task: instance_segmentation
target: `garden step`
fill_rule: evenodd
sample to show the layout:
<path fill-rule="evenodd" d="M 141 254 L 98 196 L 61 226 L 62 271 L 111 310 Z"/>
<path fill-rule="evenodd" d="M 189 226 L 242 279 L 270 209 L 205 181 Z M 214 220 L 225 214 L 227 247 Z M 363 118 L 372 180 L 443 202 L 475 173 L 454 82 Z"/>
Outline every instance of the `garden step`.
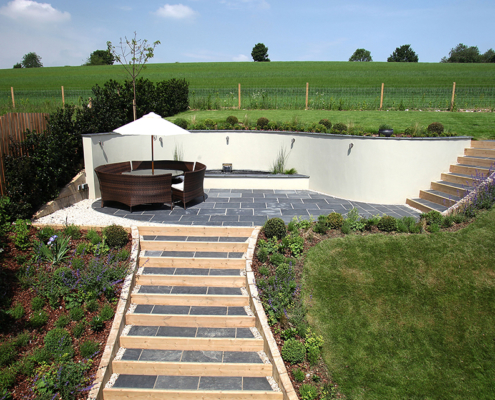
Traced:
<path fill-rule="evenodd" d="M 246 243 L 249 237 L 223 236 L 201 236 L 167 235 L 143 235 L 141 242 L 146 241 L 156 241 L 179 242 L 201 242 L 224 243 Z"/>
<path fill-rule="evenodd" d="M 140 227 L 139 230 L 140 235 L 145 236 L 193 236 L 200 237 L 198 236 L 217 237 L 249 237 L 253 234 L 253 229 L 248 227 L 204 227 L 182 226 L 168 226 L 160 227 L 154 226 Z"/>
<path fill-rule="evenodd" d="M 495 148 L 466 148 L 464 154 L 467 156 L 484 157 L 495 158 Z"/>
<path fill-rule="evenodd" d="M 194 258 L 209 259 L 214 259 L 218 260 L 227 259 L 243 259 L 245 252 L 243 251 L 238 252 L 236 251 L 227 252 L 223 251 L 206 251 L 186 250 L 182 251 L 166 250 L 145 250 L 141 253 L 143 257 L 158 257 L 163 258 L 186 259 Z"/>
<path fill-rule="evenodd" d="M 482 178 L 486 178 L 490 172 L 489 168 L 457 164 L 458 165 L 451 165 L 450 168 L 450 172 L 457 174 L 462 174 L 469 175 L 475 178 L 481 179 Z"/>
<path fill-rule="evenodd" d="M 231 270 L 193 269 L 157 268 L 149 268 L 145 267 L 143 274 L 137 274 L 136 281 L 136 285 L 158 285 L 181 286 L 198 286 L 202 285 L 206 286 L 227 287 L 236 287 L 238 288 L 246 286 L 246 276 L 242 276 L 237 269 Z M 170 274 L 163 274 L 149 273 L 155 270 L 165 272 L 162 270 L 169 270 Z M 181 270 L 186 270 L 191 274 L 180 274 Z M 225 275 L 221 273 L 225 271 Z M 175 271 L 178 270 L 179 274 Z"/>
<path fill-rule="evenodd" d="M 420 190 L 420 199 L 427 200 L 431 202 L 436 203 L 443 206 L 449 207 L 453 206 L 456 202 L 460 200 L 460 198 L 456 196 L 451 196 L 445 193 L 439 191 L 433 190 Z"/>
<path fill-rule="evenodd" d="M 151 240 L 147 241 L 141 241 L 141 250 L 150 251 L 186 252 L 231 253 L 243 253 L 247 251 L 248 246 L 248 242 L 221 242 L 199 241 L 171 241 Z"/>
<path fill-rule="evenodd" d="M 140 256 L 139 261 L 139 266 L 144 267 L 153 268 L 157 267 L 164 268 L 190 268 L 213 269 L 244 269 L 246 264 L 246 260 L 244 257 L 240 258 L 205 258 L 183 257 L 179 258 L 156 256 Z"/>
<path fill-rule="evenodd" d="M 462 156 L 458 157 L 457 162 L 460 164 L 466 165 L 477 166 L 485 168 L 491 168 L 493 171 L 495 168 L 495 159 L 493 158 L 470 157 L 468 157 L 470 156 Z"/>
<path fill-rule="evenodd" d="M 441 176 L 441 180 L 452 183 L 463 185 L 467 187 L 473 188 L 479 184 L 479 180 L 475 179 L 472 177 L 468 175 L 461 174 L 455 173 L 442 173 Z"/>
<path fill-rule="evenodd" d="M 409 197 L 406 201 L 406 204 L 410 205 L 410 206 L 419 210 L 422 212 L 426 213 L 433 210 L 441 212 L 445 211 L 449 208 L 432 202 L 430 201 L 419 198 L 409 199 Z"/>
<path fill-rule="evenodd" d="M 480 141 L 472 140 L 471 143 L 471 147 L 474 148 L 491 149 L 495 149 L 495 140 L 486 140 Z"/>
<path fill-rule="evenodd" d="M 444 193 L 451 196 L 456 196 L 460 198 L 465 197 L 473 188 L 466 188 L 465 186 L 454 183 L 442 181 L 431 182 L 431 189 Z"/>

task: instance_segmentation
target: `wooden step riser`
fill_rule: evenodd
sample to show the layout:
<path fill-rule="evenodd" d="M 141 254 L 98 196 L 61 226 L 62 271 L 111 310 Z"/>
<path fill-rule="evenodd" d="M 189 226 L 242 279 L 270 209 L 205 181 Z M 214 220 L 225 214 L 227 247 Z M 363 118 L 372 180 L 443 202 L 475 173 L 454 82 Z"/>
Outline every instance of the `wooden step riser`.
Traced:
<path fill-rule="evenodd" d="M 451 165 L 450 168 L 450 172 L 453 173 L 469 175 L 475 178 L 483 178 L 487 177 L 489 173 L 489 169 L 483 168 L 471 167 L 455 165 Z"/>
<path fill-rule="evenodd" d="M 145 399 L 150 400 L 199 400 L 264 400 L 283 400 L 283 392 L 246 391 L 181 391 L 156 390 L 154 389 L 129 389 L 109 388 L 104 390 L 104 400 L 120 400 L 124 399 L 133 400 L 141 400 Z"/>
<path fill-rule="evenodd" d="M 238 288 L 246 286 L 246 276 L 217 276 L 213 275 L 209 276 L 173 275 L 137 275 L 136 280 L 136 285 L 152 285 L 175 286 L 200 286 L 223 287 L 234 287 Z"/>
<path fill-rule="evenodd" d="M 461 189 L 436 182 L 432 182 L 431 185 L 431 189 L 445 193 L 446 195 L 450 195 L 460 197 L 464 197 L 469 193 L 467 190 Z"/>
<path fill-rule="evenodd" d="M 201 316 L 179 315 L 142 314 L 126 314 L 126 324 L 129 325 L 152 326 L 170 326 L 193 327 L 229 328 L 242 327 L 255 327 L 255 316 Z"/>
<path fill-rule="evenodd" d="M 464 152 L 465 156 L 484 157 L 495 158 L 495 149 L 486 149 L 470 148 L 466 148 Z"/>
<path fill-rule="evenodd" d="M 253 228 L 233 227 L 193 227 L 189 226 L 156 227 L 139 227 L 139 234 L 143 236 L 194 236 L 217 237 L 250 237 L 253 232 Z"/>
<path fill-rule="evenodd" d="M 494 160 L 478 158 L 464 157 L 458 157 L 457 162 L 460 164 L 470 165 L 488 169 L 492 168 L 490 169 L 494 170 L 495 168 L 495 162 Z"/>
<path fill-rule="evenodd" d="M 438 195 L 421 190 L 420 193 L 419 197 L 422 199 L 427 200 L 432 202 L 446 207 L 450 207 L 456 203 L 456 201 L 449 199 L 445 197 L 442 197 Z"/>
<path fill-rule="evenodd" d="M 249 306 L 249 296 L 212 295 L 177 295 L 147 294 L 141 294 L 137 293 L 131 295 L 132 301 L 135 304 L 150 305 L 166 305 L 201 306 L 213 306 L 236 307 Z"/>
<path fill-rule="evenodd" d="M 193 251 L 216 252 L 246 252 L 248 247 L 247 243 L 214 242 L 177 242 L 155 241 L 141 241 L 141 250 L 160 251 Z"/>
<path fill-rule="evenodd" d="M 475 148 L 486 149 L 495 149 L 495 141 L 478 141 L 472 140 L 471 143 L 471 147 Z"/>
<path fill-rule="evenodd" d="M 474 179 L 472 178 L 455 176 L 443 173 L 441 175 L 441 180 L 444 181 L 458 184 L 463 185 L 467 187 L 474 187 L 479 183 Z"/>
<path fill-rule="evenodd" d="M 420 212 L 426 213 L 433 210 L 433 209 L 424 205 L 413 200 L 408 198 L 407 200 L 406 198 L 406 204 L 416 209 L 422 211 Z"/>
<path fill-rule="evenodd" d="M 156 257 L 139 257 L 139 267 L 153 267 L 176 268 L 195 268 L 212 269 L 210 268 L 219 269 L 245 269 L 246 261 L 245 259 L 225 259 L 203 258 L 178 258 Z"/>
<path fill-rule="evenodd" d="M 136 361 L 114 360 L 112 363 L 113 372 L 120 374 L 143 375 L 160 375 L 183 376 L 238 376 L 261 377 L 271 376 L 273 371 L 272 365 L 268 364 L 216 363 L 186 363 L 174 362 Z"/>
<path fill-rule="evenodd" d="M 126 348 L 162 350 L 221 351 L 247 351 L 255 352 L 262 351 L 264 344 L 262 339 L 226 338 L 192 338 L 170 337 L 127 336 L 120 337 L 120 346 Z"/>

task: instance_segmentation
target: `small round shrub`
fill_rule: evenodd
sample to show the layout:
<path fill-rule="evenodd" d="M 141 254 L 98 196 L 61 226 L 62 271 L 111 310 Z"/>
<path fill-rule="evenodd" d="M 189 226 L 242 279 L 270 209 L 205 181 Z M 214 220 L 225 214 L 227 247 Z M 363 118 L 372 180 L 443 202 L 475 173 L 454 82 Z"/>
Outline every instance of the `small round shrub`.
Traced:
<path fill-rule="evenodd" d="M 33 311 L 37 311 L 42 310 L 45 304 L 45 300 L 43 298 L 36 296 L 38 297 L 34 297 L 31 301 L 31 306 Z"/>
<path fill-rule="evenodd" d="M 276 266 L 278 266 L 283 263 L 285 262 L 285 258 L 282 254 L 278 253 L 275 253 L 271 255 L 270 259 L 270 263 L 271 263 Z"/>
<path fill-rule="evenodd" d="M 436 225 L 441 225 L 444 217 L 443 217 L 441 213 L 435 210 L 432 210 L 427 213 L 421 214 L 420 219 L 425 220 L 426 220 L 427 225 L 438 224 Z"/>
<path fill-rule="evenodd" d="M 336 123 L 332 128 L 332 132 L 337 133 L 342 133 L 347 132 L 347 125 L 346 125 L 343 123 Z"/>
<path fill-rule="evenodd" d="M 264 229 L 265 235 L 269 238 L 277 237 L 277 239 L 281 239 L 285 237 L 287 232 L 285 223 L 284 222 L 281 218 L 276 217 L 270 219 L 265 222 Z"/>
<path fill-rule="evenodd" d="M 18 364 L 18 372 L 21 374 L 28 376 L 34 376 L 35 368 L 35 363 L 32 357 L 25 357 L 19 361 Z"/>
<path fill-rule="evenodd" d="M 24 316 L 25 312 L 23 305 L 19 303 L 17 303 L 13 308 L 8 311 L 8 314 L 13 318 L 16 320 L 18 320 L 22 318 Z"/>
<path fill-rule="evenodd" d="M 15 339 L 15 345 L 18 347 L 23 347 L 27 345 L 31 339 L 31 334 L 30 336 L 29 332 L 25 331 L 17 336 Z"/>
<path fill-rule="evenodd" d="M 105 227 L 103 231 L 103 235 L 105 238 L 106 244 L 111 248 L 120 248 L 126 245 L 128 241 L 128 234 L 126 230 L 122 226 L 113 224 L 111 226 Z"/>
<path fill-rule="evenodd" d="M 72 239 L 76 240 L 80 239 L 82 235 L 79 227 L 73 224 L 69 225 L 67 225 L 63 230 L 63 232 L 64 236 L 72 238 Z"/>
<path fill-rule="evenodd" d="M 130 252 L 126 249 L 121 249 L 116 255 L 116 260 L 121 262 L 126 261 L 128 260 L 130 256 Z"/>
<path fill-rule="evenodd" d="M 93 245 L 97 245 L 102 242 L 102 237 L 94 230 L 92 229 L 87 232 L 86 237 Z"/>
<path fill-rule="evenodd" d="M 76 248 L 76 255 L 80 255 L 84 254 L 88 251 L 89 245 L 88 243 L 79 243 Z"/>
<path fill-rule="evenodd" d="M 314 132 L 317 133 L 326 133 L 327 129 L 325 126 L 321 124 L 317 124 L 314 129 Z"/>
<path fill-rule="evenodd" d="M 267 128 L 267 129 L 272 130 L 277 130 L 278 128 L 278 123 L 273 121 L 272 121 L 268 123 Z"/>
<path fill-rule="evenodd" d="M 97 311 L 99 307 L 98 301 L 96 299 L 92 299 L 87 302 L 86 307 L 87 311 L 92 312 Z"/>
<path fill-rule="evenodd" d="M 449 228 L 453 226 L 454 222 L 454 217 L 451 215 L 447 215 L 449 216 L 444 217 L 442 222 L 441 225 L 444 228 Z"/>
<path fill-rule="evenodd" d="M 85 323 L 86 322 L 82 321 L 78 323 L 73 327 L 72 332 L 75 338 L 80 338 L 83 334 L 85 330 Z"/>
<path fill-rule="evenodd" d="M 285 262 L 280 264 L 276 267 L 276 273 L 277 277 L 282 278 L 284 278 L 288 276 L 291 272 L 291 268 L 289 264 Z"/>
<path fill-rule="evenodd" d="M 351 223 L 348 221 L 344 221 L 344 222 L 340 228 L 342 233 L 346 235 L 351 233 Z"/>
<path fill-rule="evenodd" d="M 284 360 L 292 364 L 296 364 L 304 361 L 306 354 L 306 349 L 303 343 L 300 342 L 294 338 L 289 338 L 283 345 L 281 353 Z"/>
<path fill-rule="evenodd" d="M 396 231 L 397 229 L 397 220 L 395 217 L 391 216 L 383 216 L 380 220 L 377 225 L 378 229 L 385 232 L 389 232 Z"/>
<path fill-rule="evenodd" d="M 330 130 L 332 127 L 332 123 L 327 119 L 321 119 L 318 124 L 324 125 L 326 128 L 326 129 Z"/>
<path fill-rule="evenodd" d="M 54 236 L 56 232 L 54 228 L 49 226 L 45 226 L 38 231 L 37 236 L 40 241 L 44 243 L 47 243 L 50 238 L 50 237 Z"/>
<path fill-rule="evenodd" d="M 444 125 L 438 122 L 434 122 L 427 126 L 427 132 L 430 134 L 435 134 L 439 135 L 443 133 L 444 131 Z"/>
<path fill-rule="evenodd" d="M 54 271 L 53 277 L 54 283 L 58 286 L 67 288 L 72 286 L 77 280 L 78 279 L 74 272 L 71 269 L 67 267 L 61 267 Z"/>
<path fill-rule="evenodd" d="M 83 269 L 83 268 L 85 265 L 84 260 L 80 257 L 76 257 L 72 259 L 72 267 L 75 271 Z"/>
<path fill-rule="evenodd" d="M 187 129 L 187 121 L 185 119 L 179 118 L 177 118 L 174 120 L 174 124 L 182 128 L 183 129 Z"/>
<path fill-rule="evenodd" d="M 103 330 L 104 326 L 104 322 L 100 315 L 96 316 L 94 316 L 91 320 L 89 324 L 91 329 L 96 332 Z"/>
<path fill-rule="evenodd" d="M 440 225 L 436 223 L 433 223 L 427 226 L 427 231 L 431 233 L 436 233 L 440 231 Z"/>
<path fill-rule="evenodd" d="M 72 308 L 71 308 L 69 312 L 70 318 L 73 321 L 80 321 L 84 316 L 84 311 L 82 307 L 77 306 Z"/>
<path fill-rule="evenodd" d="M 38 364 L 47 363 L 51 360 L 52 356 L 50 352 L 45 348 L 47 347 L 41 347 L 43 348 L 36 349 L 32 355 L 32 359 Z"/>
<path fill-rule="evenodd" d="M 1 370 L 0 371 L 0 394 L 2 400 L 5 398 L 6 400 L 12 398 L 10 394 L 7 389 L 15 384 L 18 370 L 14 368 L 6 368 Z"/>
<path fill-rule="evenodd" d="M 328 227 L 326 223 L 325 222 L 321 222 L 319 221 L 313 226 L 313 230 L 315 233 L 324 234 L 328 231 Z"/>
<path fill-rule="evenodd" d="M 268 257 L 268 251 L 266 248 L 262 247 L 257 252 L 257 256 L 259 261 L 263 263 L 267 261 Z"/>
<path fill-rule="evenodd" d="M 266 129 L 268 125 L 269 121 L 268 119 L 264 117 L 260 117 L 257 121 L 257 127 L 260 129 Z"/>
<path fill-rule="evenodd" d="M 70 319 L 68 315 L 64 314 L 63 314 L 56 320 L 55 325 L 58 328 L 64 328 L 69 324 L 71 319 Z"/>
<path fill-rule="evenodd" d="M 458 224 L 463 223 L 466 219 L 465 215 L 462 213 L 457 213 L 453 215 L 453 219 L 454 223 Z"/>
<path fill-rule="evenodd" d="M 206 130 L 207 128 L 207 126 L 202 122 L 200 122 L 194 125 L 194 130 Z"/>
<path fill-rule="evenodd" d="M 312 400 L 316 399 L 318 395 L 318 391 L 316 387 L 310 384 L 303 384 L 299 389 L 299 393 L 301 397 L 302 400 Z"/>
<path fill-rule="evenodd" d="M 44 339 L 45 346 L 48 351 L 58 360 L 63 359 L 69 359 L 73 357 L 74 353 L 72 345 L 72 340 L 69 333 L 66 329 L 60 328 L 54 328 L 47 333 Z"/>
<path fill-rule="evenodd" d="M 214 121 L 211 119 L 208 118 L 204 120 L 204 122 L 205 126 L 209 129 L 213 129 L 215 125 L 215 121 Z"/>
<path fill-rule="evenodd" d="M 344 218 L 340 213 L 332 212 L 327 217 L 327 222 L 326 222 L 330 229 L 337 229 L 341 228 L 344 222 Z"/>
<path fill-rule="evenodd" d="M 106 321 L 111 319 L 114 315 L 114 311 L 110 305 L 111 304 L 106 303 L 103 307 L 100 312 L 100 316 L 103 321 Z"/>
<path fill-rule="evenodd" d="M 86 359 L 89 359 L 93 357 L 99 350 L 99 345 L 96 341 L 88 340 L 81 343 L 80 348 L 80 352 L 82 357 Z"/>
<path fill-rule="evenodd" d="M 47 323 L 49 317 L 47 313 L 45 311 L 41 310 L 36 312 L 32 314 L 29 321 L 30 325 L 35 328 L 39 328 L 43 326 Z"/>
<path fill-rule="evenodd" d="M 409 229 L 407 225 L 401 220 L 400 220 L 398 221 L 397 222 L 397 231 L 400 233 L 408 233 L 409 231 Z"/>
<path fill-rule="evenodd" d="M 304 381 L 305 377 L 305 372 L 300 369 L 296 369 L 293 373 L 294 379 L 295 381 L 300 383 Z"/>
<path fill-rule="evenodd" d="M 238 124 L 238 118 L 235 116 L 229 116 L 228 118 L 227 116 L 226 122 L 231 125 L 235 125 Z"/>
<path fill-rule="evenodd" d="M 12 342 L 6 342 L 1 345 L 0 346 L 0 367 L 2 367 L 10 365 L 14 360 L 17 354 L 17 351 L 14 343 Z"/>
<path fill-rule="evenodd" d="M 264 276 L 268 276 L 270 273 L 270 272 L 269 268 L 265 266 L 261 266 L 259 269 L 259 273 Z"/>

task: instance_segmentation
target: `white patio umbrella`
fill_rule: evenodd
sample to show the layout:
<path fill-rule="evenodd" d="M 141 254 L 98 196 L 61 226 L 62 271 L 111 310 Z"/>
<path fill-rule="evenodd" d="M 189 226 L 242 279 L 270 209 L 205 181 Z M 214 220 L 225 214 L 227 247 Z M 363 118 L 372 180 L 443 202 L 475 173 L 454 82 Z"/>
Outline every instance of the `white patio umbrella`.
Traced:
<path fill-rule="evenodd" d="M 159 115 L 152 112 L 138 119 L 120 127 L 113 131 L 122 135 L 139 136 L 145 136 L 150 135 L 151 137 L 152 172 L 154 175 L 154 151 L 153 136 L 168 136 L 190 134 L 189 132 L 163 118 Z"/>

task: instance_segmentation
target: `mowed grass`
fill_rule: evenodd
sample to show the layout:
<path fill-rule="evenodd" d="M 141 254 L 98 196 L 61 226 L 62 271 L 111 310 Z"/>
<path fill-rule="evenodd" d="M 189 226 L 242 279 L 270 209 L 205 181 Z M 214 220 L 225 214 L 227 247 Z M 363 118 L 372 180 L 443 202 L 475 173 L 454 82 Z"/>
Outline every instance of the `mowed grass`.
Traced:
<path fill-rule="evenodd" d="M 224 63 L 188 63 L 148 64 L 140 76 L 155 81 L 173 78 L 185 78 L 189 83 L 191 88 L 237 88 L 238 82 L 247 87 L 305 87 L 307 81 L 313 87 L 379 87 L 383 81 L 387 87 L 452 87 L 454 80 L 459 87 L 491 87 L 495 86 L 495 64 L 453 64 L 431 63 L 393 63 L 379 62 L 363 63 L 341 62 L 273 62 L 265 63 L 243 62 L 226 62 Z M 0 69 L 0 90 L 21 89 L 59 89 L 62 85 L 66 88 L 89 89 L 96 84 L 102 84 L 110 79 L 122 81 L 128 77 L 121 65 L 106 66 L 48 67 L 28 69 Z"/>
<path fill-rule="evenodd" d="M 491 112 L 451 112 L 399 111 L 347 111 L 303 110 L 222 110 L 220 111 L 188 111 L 166 119 L 173 121 L 177 118 L 183 118 L 190 122 L 194 119 L 198 122 L 208 118 L 212 119 L 216 122 L 224 122 L 229 115 L 235 115 L 242 123 L 247 116 L 249 123 L 255 125 L 258 118 L 265 117 L 272 121 L 292 121 L 296 118 L 298 122 L 307 123 L 317 122 L 324 118 L 328 119 L 334 124 L 340 122 L 350 125 L 361 126 L 366 132 L 377 132 L 380 124 L 389 124 L 399 132 L 404 132 L 405 128 L 417 124 L 427 126 L 433 122 L 441 122 L 445 128 L 460 135 L 471 136 L 477 139 L 495 139 L 495 114 Z"/>
<path fill-rule="evenodd" d="M 495 391 L 495 239 L 495 209 L 483 214 L 470 226 L 455 233 L 439 233 L 428 235 L 381 235 L 361 236 L 355 235 L 323 242 L 308 252 L 304 268 L 303 291 L 311 320 L 325 339 L 323 355 L 331 375 L 348 399 L 493 399 Z"/>

